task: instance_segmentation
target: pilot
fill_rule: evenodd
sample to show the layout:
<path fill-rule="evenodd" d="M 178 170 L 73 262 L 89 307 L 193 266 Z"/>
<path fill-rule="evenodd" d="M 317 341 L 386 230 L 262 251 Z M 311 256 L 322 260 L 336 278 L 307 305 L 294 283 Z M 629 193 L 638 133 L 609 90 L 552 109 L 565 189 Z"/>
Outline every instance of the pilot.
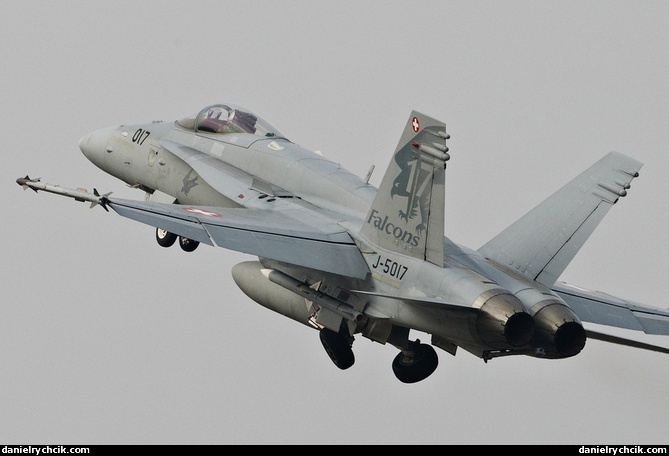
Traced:
<path fill-rule="evenodd" d="M 228 116 L 228 120 L 236 126 L 237 126 L 244 132 L 254 134 L 256 131 L 255 125 L 257 120 L 257 117 L 249 113 L 237 110 L 232 110 Z"/>
<path fill-rule="evenodd" d="M 197 127 L 198 131 L 202 131 L 214 133 L 218 133 L 223 132 L 224 128 L 228 123 L 227 119 L 221 120 L 222 108 L 211 108 L 207 113 L 205 118 L 201 121 L 199 123 Z"/>

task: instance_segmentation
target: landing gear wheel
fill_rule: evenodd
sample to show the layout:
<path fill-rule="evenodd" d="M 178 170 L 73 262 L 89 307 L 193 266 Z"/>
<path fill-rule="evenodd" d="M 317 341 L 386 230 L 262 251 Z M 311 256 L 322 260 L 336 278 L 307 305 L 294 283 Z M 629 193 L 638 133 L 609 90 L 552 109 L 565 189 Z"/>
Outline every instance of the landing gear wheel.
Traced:
<path fill-rule="evenodd" d="M 183 250 L 187 252 L 191 252 L 195 250 L 198 246 L 200 242 L 181 236 L 179 236 L 179 242 L 180 246 Z"/>
<path fill-rule="evenodd" d="M 396 356 L 392 364 L 393 371 L 398 380 L 404 383 L 414 383 L 423 380 L 433 373 L 436 369 L 438 364 L 438 356 L 433 347 L 427 344 L 420 344 L 418 340 L 415 342 L 411 343 L 409 349 L 402 351 Z"/>
<path fill-rule="evenodd" d="M 339 369 L 344 370 L 349 368 L 355 363 L 354 355 L 350 343 L 345 337 L 340 334 L 327 329 L 322 329 L 320 332 L 320 340 L 327 353 L 333 362 Z"/>
<path fill-rule="evenodd" d="M 159 245 L 163 247 L 169 247 L 173 245 L 177 239 L 177 235 L 176 235 L 165 230 L 157 227 L 156 232 L 156 239 Z"/>

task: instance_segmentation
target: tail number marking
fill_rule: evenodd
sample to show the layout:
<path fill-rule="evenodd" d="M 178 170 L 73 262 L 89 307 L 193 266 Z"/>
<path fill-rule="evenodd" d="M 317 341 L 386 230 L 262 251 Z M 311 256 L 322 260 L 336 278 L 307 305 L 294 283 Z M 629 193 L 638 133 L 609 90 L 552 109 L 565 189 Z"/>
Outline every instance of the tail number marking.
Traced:
<path fill-rule="evenodd" d="M 377 256 L 376 261 L 372 266 L 373 269 L 378 270 L 392 277 L 402 280 L 402 279 L 409 268 L 389 258 L 384 259 L 381 255 Z"/>

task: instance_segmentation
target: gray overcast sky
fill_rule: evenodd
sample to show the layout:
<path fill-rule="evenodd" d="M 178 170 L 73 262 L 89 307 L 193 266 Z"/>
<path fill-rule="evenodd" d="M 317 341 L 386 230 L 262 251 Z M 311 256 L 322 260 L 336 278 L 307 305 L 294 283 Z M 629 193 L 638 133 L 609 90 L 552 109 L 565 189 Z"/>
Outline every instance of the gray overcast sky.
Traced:
<path fill-rule="evenodd" d="M 475 249 L 610 150 L 619 150 L 645 163 L 629 194 L 614 207 L 560 279 L 658 307 L 668 307 L 665 289 L 669 267 L 669 198 L 666 186 L 669 103 L 669 3 L 662 1 L 434 1 L 218 1 L 10 2 L 0 17 L 0 108 L 4 163 L 0 170 L 5 209 L 0 338 L 0 443 L 27 444 L 426 444 L 667 444 L 669 356 L 590 341 L 578 357 L 557 361 L 511 356 L 486 363 L 462 350 L 455 358 L 439 350 L 440 366 L 429 379 L 411 386 L 398 382 L 390 369 L 396 349 L 356 338 L 356 365 L 342 372 L 329 361 L 316 332 L 253 303 L 233 284 L 229 269 L 250 256 L 204 246 L 192 254 L 157 246 L 152 228 L 57 196 L 21 191 L 14 181 L 25 174 L 68 187 L 84 187 L 138 200 L 144 196 L 91 165 L 78 150 L 78 138 L 95 129 L 123 123 L 179 119 L 215 102 L 233 102 L 257 112 L 295 142 L 323 153 L 360 176 L 376 164 L 372 182 L 378 185 L 412 108 L 447 122 L 452 158 L 447 172 L 446 235 Z M 612 330 L 616 334 L 669 346 L 668 339 Z"/>

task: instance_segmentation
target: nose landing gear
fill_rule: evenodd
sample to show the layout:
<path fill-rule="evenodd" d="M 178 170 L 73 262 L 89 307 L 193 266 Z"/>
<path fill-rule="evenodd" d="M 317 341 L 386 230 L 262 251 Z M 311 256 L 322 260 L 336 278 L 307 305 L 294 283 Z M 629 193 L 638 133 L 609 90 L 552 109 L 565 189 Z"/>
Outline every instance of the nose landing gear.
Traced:
<path fill-rule="evenodd" d="M 179 236 L 179 244 L 182 249 L 183 250 L 187 252 L 191 252 L 195 250 L 198 246 L 200 242 L 181 236 Z"/>
<path fill-rule="evenodd" d="M 159 245 L 163 247 L 169 247 L 173 245 L 177 239 L 177 235 L 176 235 L 165 230 L 157 227 L 156 232 L 156 239 Z"/>

